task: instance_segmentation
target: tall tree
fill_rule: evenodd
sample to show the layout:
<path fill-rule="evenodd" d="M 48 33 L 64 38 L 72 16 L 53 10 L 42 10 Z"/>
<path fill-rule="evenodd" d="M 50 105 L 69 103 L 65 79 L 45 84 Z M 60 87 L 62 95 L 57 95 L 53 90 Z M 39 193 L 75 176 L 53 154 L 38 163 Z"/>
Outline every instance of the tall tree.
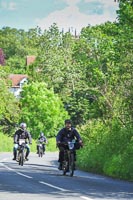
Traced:
<path fill-rule="evenodd" d="M 47 89 L 46 83 L 42 82 L 33 82 L 23 87 L 22 98 L 20 99 L 21 105 L 21 121 L 22 121 L 26 122 L 34 138 L 37 138 L 39 133 L 42 131 L 45 132 L 46 136 L 49 137 L 56 135 L 58 130 L 63 125 L 65 118 L 69 116 L 68 115 L 64 108 L 64 107 L 59 97 L 55 94 L 54 93 L 52 89 Z"/>
<path fill-rule="evenodd" d="M 6 73 L 6 67 L 3 69 L 2 65 L 0 68 L 0 99 L 1 103 L 0 108 L 0 121 L 1 129 L 6 133 L 11 133 L 14 128 L 14 126 L 17 122 L 19 118 L 19 111 L 20 111 L 19 107 L 19 103 L 17 99 L 14 96 L 9 90 L 10 85 L 11 85 L 7 77 L 8 77 L 8 73 Z"/>

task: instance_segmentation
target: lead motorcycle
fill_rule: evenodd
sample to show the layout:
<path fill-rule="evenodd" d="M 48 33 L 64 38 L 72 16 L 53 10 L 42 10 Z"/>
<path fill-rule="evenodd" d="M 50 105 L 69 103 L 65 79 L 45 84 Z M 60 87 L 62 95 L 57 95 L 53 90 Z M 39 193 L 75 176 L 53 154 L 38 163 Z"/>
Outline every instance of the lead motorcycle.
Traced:
<path fill-rule="evenodd" d="M 68 174 L 72 177 L 74 175 L 75 165 L 75 156 L 76 146 L 76 142 L 77 141 L 73 140 L 70 142 L 71 141 L 64 143 L 64 142 L 60 144 L 63 144 L 65 146 L 64 151 L 64 159 L 62 168 L 63 170 L 63 175 L 66 175 L 66 173 L 70 173 Z"/>

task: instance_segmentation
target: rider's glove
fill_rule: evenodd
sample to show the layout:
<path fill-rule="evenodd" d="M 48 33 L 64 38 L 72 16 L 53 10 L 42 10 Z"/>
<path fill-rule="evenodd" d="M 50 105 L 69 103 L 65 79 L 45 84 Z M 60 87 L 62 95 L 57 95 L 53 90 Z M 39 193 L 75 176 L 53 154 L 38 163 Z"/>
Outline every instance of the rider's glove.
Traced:
<path fill-rule="evenodd" d="M 60 141 L 57 141 L 56 146 L 59 147 L 60 145 Z"/>
<path fill-rule="evenodd" d="M 79 143 L 82 148 L 83 146 L 83 144 L 82 140 L 79 140 Z"/>

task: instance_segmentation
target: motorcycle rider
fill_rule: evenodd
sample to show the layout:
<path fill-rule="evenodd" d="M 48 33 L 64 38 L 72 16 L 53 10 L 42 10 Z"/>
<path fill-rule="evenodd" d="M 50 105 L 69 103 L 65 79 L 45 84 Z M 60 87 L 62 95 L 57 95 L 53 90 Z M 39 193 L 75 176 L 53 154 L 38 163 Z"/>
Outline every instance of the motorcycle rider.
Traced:
<path fill-rule="evenodd" d="M 62 164 L 64 157 L 64 150 L 65 146 L 63 146 L 62 147 L 61 142 L 66 142 L 74 140 L 72 139 L 76 139 L 76 141 L 80 144 L 78 145 L 82 146 L 82 140 L 80 135 L 76 129 L 72 127 L 72 123 L 71 120 L 67 119 L 65 121 L 65 127 L 61 129 L 58 133 L 56 137 L 56 142 L 57 146 L 59 149 L 59 160 L 58 158 L 59 165 L 58 169 L 61 170 L 62 170 Z M 76 160 L 76 150 L 75 152 L 75 162 Z"/>
<path fill-rule="evenodd" d="M 39 151 L 39 144 L 42 144 L 43 148 L 43 153 L 45 153 L 45 145 L 47 142 L 47 138 L 45 137 L 43 132 L 40 132 L 40 136 L 38 138 L 37 151 L 37 155 Z"/>
<path fill-rule="evenodd" d="M 29 141 L 29 144 L 32 144 L 32 139 L 31 135 L 26 129 L 27 126 L 25 122 L 24 124 L 23 121 L 20 125 L 20 128 L 15 132 L 14 136 L 14 140 L 13 155 L 14 155 L 13 160 L 16 160 L 17 155 L 17 151 L 19 147 L 19 139 L 25 139 L 26 147 L 25 145 L 26 151 L 25 160 L 27 160 L 28 162 L 28 159 L 29 161 L 28 156 L 30 152 L 30 148 L 28 144 Z"/>

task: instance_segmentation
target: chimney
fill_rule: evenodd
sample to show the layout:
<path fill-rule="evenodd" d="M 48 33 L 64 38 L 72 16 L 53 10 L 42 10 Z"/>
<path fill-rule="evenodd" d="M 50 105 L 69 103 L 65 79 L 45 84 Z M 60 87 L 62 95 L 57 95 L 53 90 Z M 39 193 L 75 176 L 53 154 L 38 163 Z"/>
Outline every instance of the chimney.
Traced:
<path fill-rule="evenodd" d="M 26 59 L 26 64 L 27 66 L 31 64 L 35 61 L 36 57 L 37 56 L 27 56 Z"/>

